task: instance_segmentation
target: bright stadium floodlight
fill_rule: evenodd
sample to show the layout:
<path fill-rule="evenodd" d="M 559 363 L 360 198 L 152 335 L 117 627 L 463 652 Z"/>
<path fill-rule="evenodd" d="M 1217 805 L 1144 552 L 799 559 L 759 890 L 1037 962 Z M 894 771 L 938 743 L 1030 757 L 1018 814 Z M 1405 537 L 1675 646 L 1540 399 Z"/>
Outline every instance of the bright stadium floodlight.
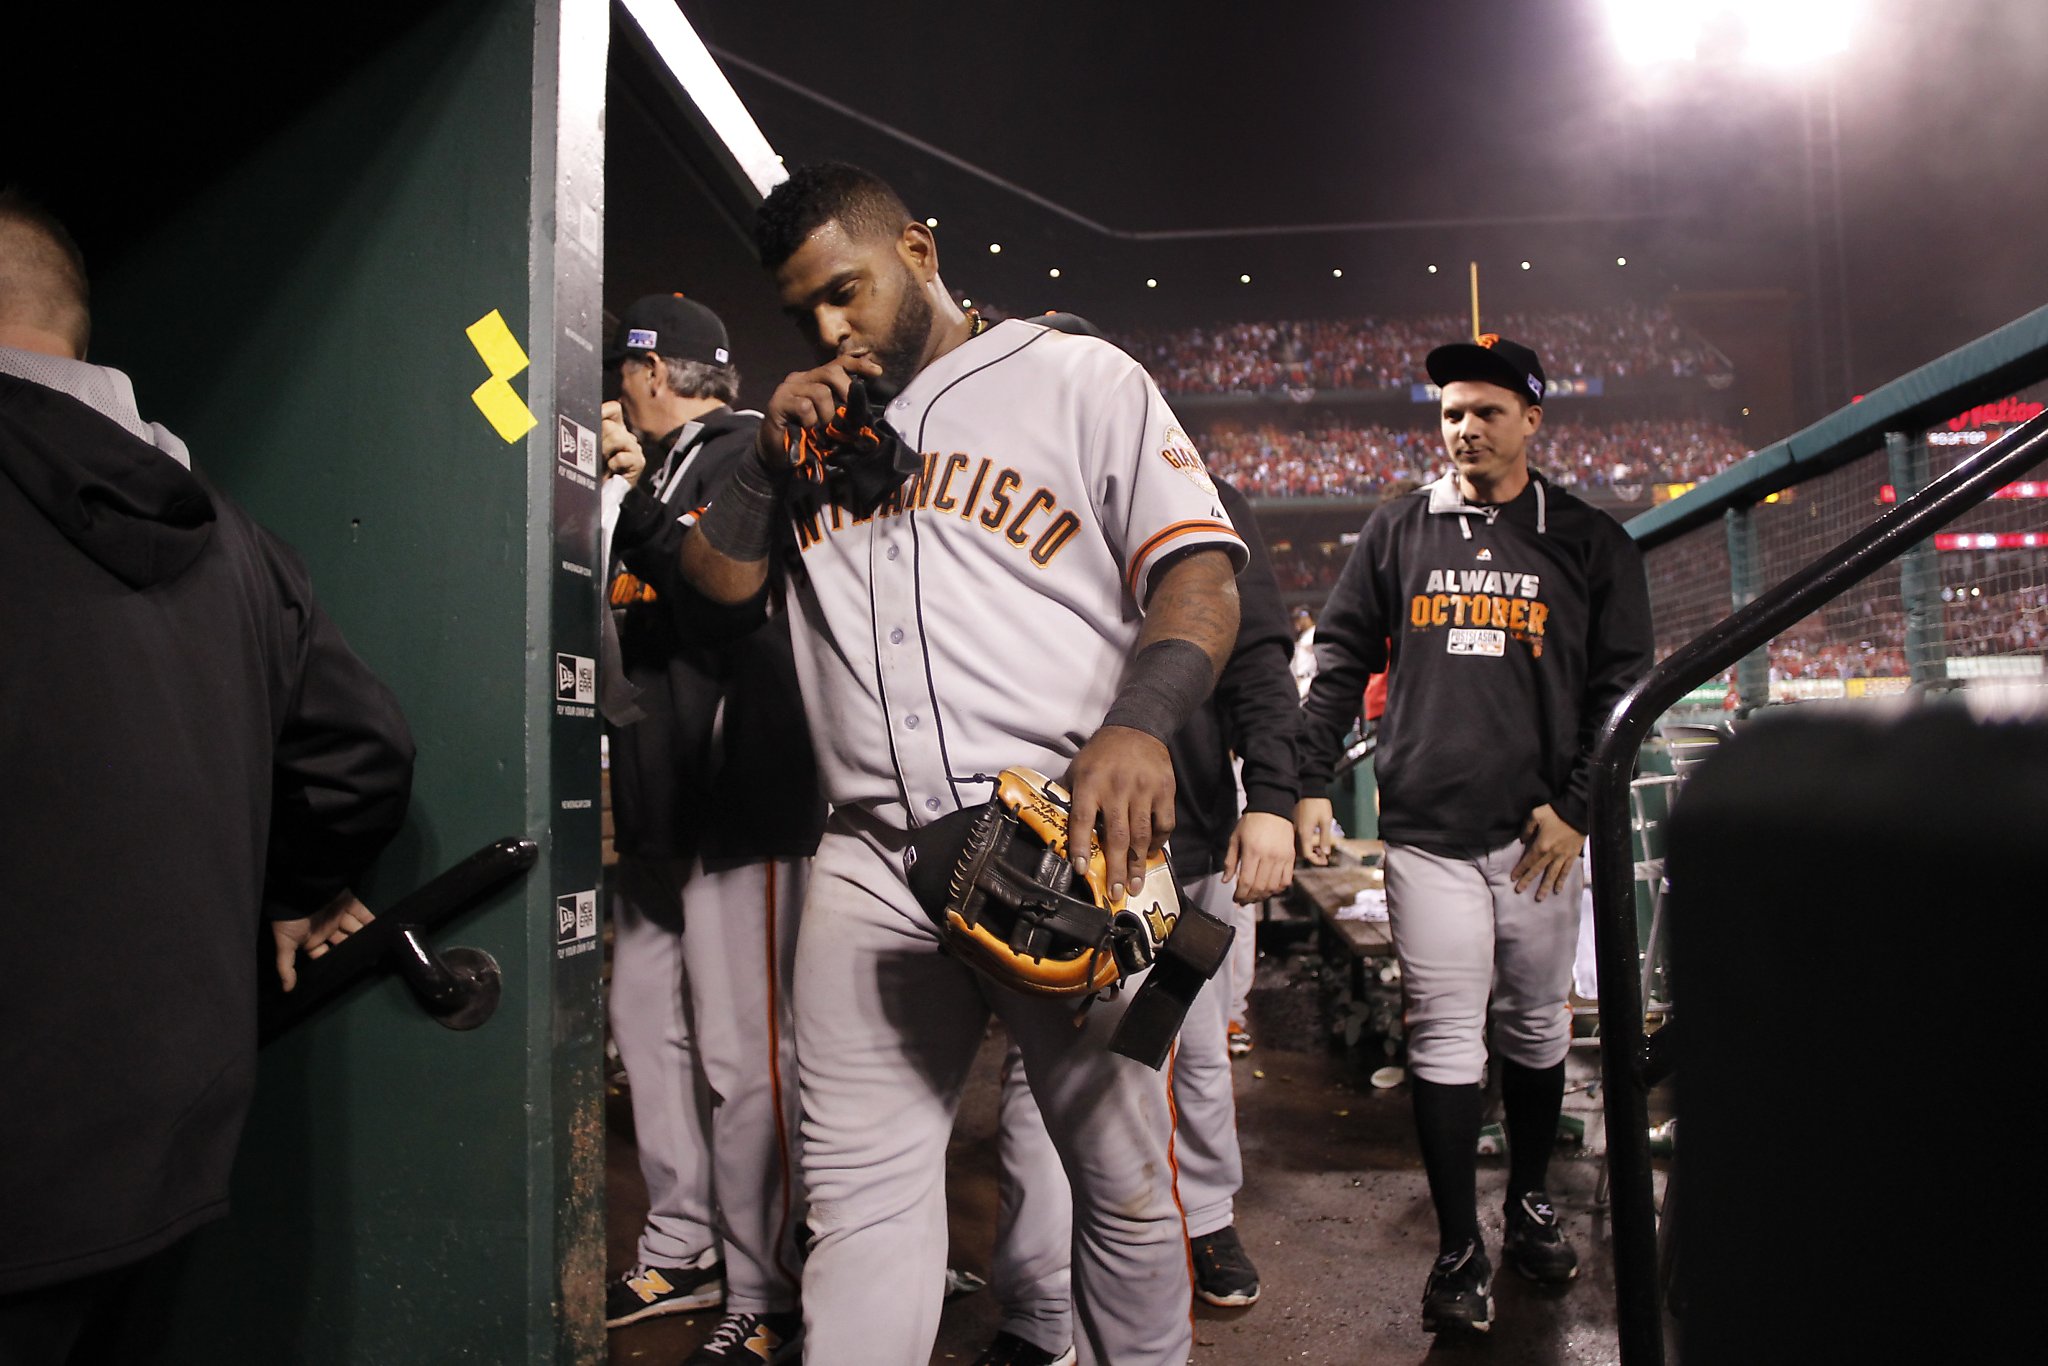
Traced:
<path fill-rule="evenodd" d="M 1740 37 L 1740 59 L 1753 65 L 1786 70 L 1822 60 L 1844 51 L 1860 17 L 1863 0 L 1605 0 L 1611 32 L 1621 57 L 1635 67 L 1696 60 L 1703 36 L 1731 31 Z"/>
<path fill-rule="evenodd" d="M 1647 65 L 1660 62 L 1692 60 L 1697 54 L 1699 35 L 1710 0 L 1606 0 L 1610 26 L 1620 53 L 1631 65 Z"/>
<path fill-rule="evenodd" d="M 1746 58 L 1757 65 L 1787 70 L 1823 60 L 1845 50 L 1858 17 L 1856 0 L 1742 0 L 1734 6 L 1744 32 Z"/>

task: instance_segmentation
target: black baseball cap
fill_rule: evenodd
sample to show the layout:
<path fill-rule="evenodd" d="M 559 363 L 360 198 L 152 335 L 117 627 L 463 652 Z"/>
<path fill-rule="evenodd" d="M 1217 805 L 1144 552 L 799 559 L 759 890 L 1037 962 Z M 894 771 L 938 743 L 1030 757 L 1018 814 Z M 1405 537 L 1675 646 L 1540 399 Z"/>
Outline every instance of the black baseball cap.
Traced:
<path fill-rule="evenodd" d="M 1460 342 L 1441 346 L 1429 353 L 1425 363 L 1428 376 L 1440 388 L 1456 381 L 1481 381 L 1529 395 L 1531 404 L 1542 405 L 1546 387 L 1544 372 L 1536 353 L 1528 347 L 1492 334 L 1484 334 L 1477 342 Z"/>
<path fill-rule="evenodd" d="M 641 297 L 626 309 L 604 358 L 606 365 L 616 364 L 631 354 L 652 352 L 670 358 L 719 365 L 731 364 L 728 336 L 722 321 L 708 308 L 679 294 L 653 294 Z"/>

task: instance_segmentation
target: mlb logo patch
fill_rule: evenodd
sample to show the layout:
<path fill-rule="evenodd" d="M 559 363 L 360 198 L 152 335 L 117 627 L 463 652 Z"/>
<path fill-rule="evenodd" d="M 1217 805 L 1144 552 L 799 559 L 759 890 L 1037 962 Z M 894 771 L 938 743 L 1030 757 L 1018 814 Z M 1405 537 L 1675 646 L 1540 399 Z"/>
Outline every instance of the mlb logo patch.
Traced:
<path fill-rule="evenodd" d="M 556 656 L 557 668 L 557 701 L 591 704 L 595 702 L 595 660 L 558 652 Z"/>
<path fill-rule="evenodd" d="M 657 350 L 658 332 L 654 329 L 633 328 L 628 330 L 625 347 L 630 350 Z"/>
<path fill-rule="evenodd" d="M 729 363 L 729 352 L 727 348 L 723 347 L 717 347 L 713 349 L 713 354 L 715 362 L 722 365 Z"/>

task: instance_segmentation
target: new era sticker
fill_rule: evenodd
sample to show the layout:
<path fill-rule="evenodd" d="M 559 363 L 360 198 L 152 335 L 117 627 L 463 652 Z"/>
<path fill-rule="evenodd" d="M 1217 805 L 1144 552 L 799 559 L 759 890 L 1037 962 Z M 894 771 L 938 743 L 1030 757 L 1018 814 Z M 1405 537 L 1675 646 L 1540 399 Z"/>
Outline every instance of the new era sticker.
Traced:
<path fill-rule="evenodd" d="M 595 660 L 590 658 L 558 653 L 556 657 L 557 669 L 557 701 L 590 704 L 595 703 Z"/>
<path fill-rule="evenodd" d="M 594 889 L 556 897 L 558 946 L 596 939 L 597 932 L 597 900 Z"/>
<path fill-rule="evenodd" d="M 598 446 L 596 433 L 565 416 L 558 416 L 558 462 L 594 478 L 598 472 Z"/>
<path fill-rule="evenodd" d="M 626 349 L 633 350 L 657 350 L 658 332 L 653 329 L 640 329 L 636 328 L 627 330 Z"/>
<path fill-rule="evenodd" d="M 723 347 L 716 347 L 712 350 L 715 362 L 722 365 L 729 363 L 729 352 L 727 348 Z"/>

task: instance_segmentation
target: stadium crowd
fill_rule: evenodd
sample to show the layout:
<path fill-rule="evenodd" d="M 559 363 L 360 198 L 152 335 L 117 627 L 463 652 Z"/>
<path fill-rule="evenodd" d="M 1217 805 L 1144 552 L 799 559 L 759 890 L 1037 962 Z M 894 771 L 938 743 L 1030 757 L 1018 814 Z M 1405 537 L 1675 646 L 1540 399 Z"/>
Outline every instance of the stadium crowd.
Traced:
<path fill-rule="evenodd" d="M 1269 423 L 1253 426 L 1218 425 L 1197 438 L 1208 465 L 1250 497 L 1373 497 L 1395 480 L 1426 480 L 1433 477 L 1443 458 L 1442 436 L 1434 429 L 1339 425 L 1289 430 Z M 1540 431 L 1531 446 L 1531 463 L 1561 486 L 1597 488 L 1617 484 L 1698 481 L 1721 471 L 1749 453 L 1733 430 L 1693 418 L 1598 423 L 1552 423 Z"/>
<path fill-rule="evenodd" d="M 1169 394 L 1387 389 L 1425 382 L 1423 359 L 1436 344 L 1467 333 L 1467 321 L 1449 314 L 1403 319 L 1362 318 L 1232 323 L 1174 330 L 1142 331 L 1117 338 Z M 1496 330 L 1536 349 L 1551 379 L 1581 378 L 1686 377 L 1726 371 L 1726 361 L 1663 308 L 1629 305 L 1604 310 L 1502 316 Z"/>

